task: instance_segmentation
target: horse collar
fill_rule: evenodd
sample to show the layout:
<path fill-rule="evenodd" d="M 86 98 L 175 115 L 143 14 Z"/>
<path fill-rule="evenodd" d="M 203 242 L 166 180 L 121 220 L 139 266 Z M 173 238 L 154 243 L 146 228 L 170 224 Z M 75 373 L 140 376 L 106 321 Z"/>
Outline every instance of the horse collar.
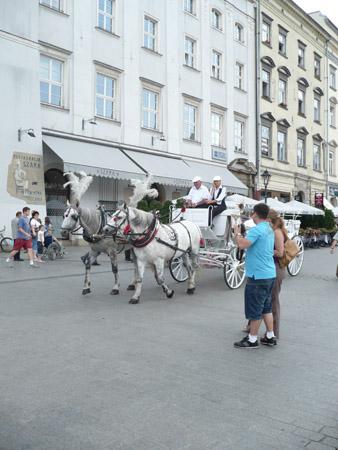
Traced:
<path fill-rule="evenodd" d="M 151 223 L 147 229 L 143 232 L 141 236 L 135 239 L 131 239 L 131 243 L 134 247 L 138 248 L 142 248 L 148 245 L 155 237 L 158 231 L 158 221 L 156 215 L 154 215 L 154 216 Z M 125 227 L 126 233 L 127 234 L 131 232 L 130 226 L 129 224 Z M 127 226 L 129 225 L 129 230 L 126 230 Z"/>

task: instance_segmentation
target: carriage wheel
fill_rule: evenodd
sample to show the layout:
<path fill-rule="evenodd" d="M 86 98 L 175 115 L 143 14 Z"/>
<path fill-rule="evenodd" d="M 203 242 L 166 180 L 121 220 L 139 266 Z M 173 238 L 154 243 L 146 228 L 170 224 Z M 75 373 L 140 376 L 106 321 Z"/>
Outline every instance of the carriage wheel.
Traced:
<path fill-rule="evenodd" d="M 224 278 L 227 285 L 230 289 L 236 289 L 240 287 L 243 283 L 245 278 L 245 265 L 244 258 L 240 261 L 234 258 L 230 257 L 227 261 L 224 267 Z"/>
<path fill-rule="evenodd" d="M 13 239 L 12 239 L 8 237 L 4 237 L 1 241 L 0 243 L 2 251 L 8 253 L 12 251 L 14 243 Z"/>
<path fill-rule="evenodd" d="M 292 239 L 296 242 L 299 248 L 299 252 L 295 258 L 288 264 L 287 269 L 288 273 L 292 276 L 297 276 L 300 271 L 303 263 L 304 255 L 304 245 L 302 240 L 300 236 L 294 236 Z"/>
<path fill-rule="evenodd" d="M 171 258 L 169 265 L 169 267 L 170 273 L 174 280 L 178 282 L 183 282 L 187 280 L 188 278 L 188 272 L 182 257 L 176 257 L 172 259 Z"/>

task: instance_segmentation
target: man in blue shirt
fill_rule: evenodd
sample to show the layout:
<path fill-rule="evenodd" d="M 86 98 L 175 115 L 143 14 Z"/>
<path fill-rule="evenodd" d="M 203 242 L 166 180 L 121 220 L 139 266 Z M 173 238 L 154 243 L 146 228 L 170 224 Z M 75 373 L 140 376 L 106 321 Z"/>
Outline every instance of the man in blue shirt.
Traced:
<path fill-rule="evenodd" d="M 247 250 L 245 263 L 247 280 L 245 291 L 245 316 L 250 322 L 250 330 L 248 335 L 240 341 L 233 344 L 237 348 L 258 348 L 258 331 L 262 319 L 264 320 L 267 330 L 267 334 L 266 345 L 276 345 L 276 340 L 273 330 L 273 321 L 271 301 L 271 294 L 276 275 L 275 265 L 273 260 L 274 248 L 274 232 L 268 220 L 269 207 L 263 203 L 255 205 L 251 217 L 257 226 L 248 231 L 246 238 L 242 237 L 238 230 L 236 237 L 236 241 L 239 248 Z"/>
<path fill-rule="evenodd" d="M 39 266 L 34 264 L 34 256 L 32 248 L 32 240 L 30 222 L 29 223 L 30 207 L 24 207 L 22 211 L 22 215 L 18 222 L 18 230 L 16 239 L 14 245 L 13 249 L 9 256 L 6 260 L 7 263 L 11 264 L 15 255 L 22 249 L 26 249 L 29 257 L 30 263 L 29 267 L 34 268 Z"/>

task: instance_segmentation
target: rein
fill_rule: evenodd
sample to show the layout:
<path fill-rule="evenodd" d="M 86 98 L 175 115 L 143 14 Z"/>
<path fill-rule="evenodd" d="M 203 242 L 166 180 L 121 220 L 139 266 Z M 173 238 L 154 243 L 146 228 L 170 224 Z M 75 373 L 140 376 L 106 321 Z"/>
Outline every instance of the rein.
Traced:
<path fill-rule="evenodd" d="M 129 242 L 136 248 L 142 248 L 146 246 L 151 242 L 152 242 L 156 235 L 158 231 L 158 226 L 157 228 L 158 223 L 157 218 L 155 214 L 150 224 L 147 229 L 140 233 L 136 233 L 132 232 L 129 219 L 129 210 L 127 210 L 126 218 L 127 224 L 123 230 L 123 234 L 129 236 Z M 132 238 L 132 236 L 139 236 L 136 238 Z"/>

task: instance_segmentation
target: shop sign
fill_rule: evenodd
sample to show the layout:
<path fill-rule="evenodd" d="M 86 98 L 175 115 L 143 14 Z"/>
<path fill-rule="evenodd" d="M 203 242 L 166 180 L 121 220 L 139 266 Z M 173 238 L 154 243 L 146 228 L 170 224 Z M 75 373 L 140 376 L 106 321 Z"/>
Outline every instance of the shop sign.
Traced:
<path fill-rule="evenodd" d="M 12 160 L 8 167 L 7 184 L 7 192 L 12 196 L 20 199 L 32 204 L 45 204 L 45 192 L 44 181 L 43 162 L 42 155 L 29 153 L 17 152 L 13 152 Z"/>
<path fill-rule="evenodd" d="M 322 208 L 324 203 L 324 194 L 322 193 L 315 193 L 315 207 L 317 207 Z"/>

